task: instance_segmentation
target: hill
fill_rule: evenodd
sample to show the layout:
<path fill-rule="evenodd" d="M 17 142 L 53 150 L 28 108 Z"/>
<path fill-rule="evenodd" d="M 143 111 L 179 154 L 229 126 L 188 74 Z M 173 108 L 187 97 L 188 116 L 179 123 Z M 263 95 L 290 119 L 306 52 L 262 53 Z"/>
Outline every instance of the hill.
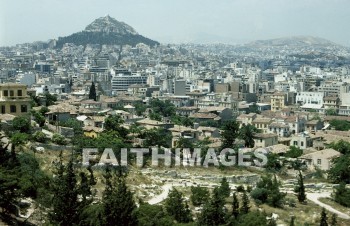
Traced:
<path fill-rule="evenodd" d="M 76 45 L 98 44 L 121 45 L 130 45 L 134 46 L 139 43 L 143 43 L 152 46 L 160 44 L 158 42 L 145 37 L 137 33 L 135 29 L 123 22 L 118 21 L 110 16 L 105 16 L 107 17 L 102 17 L 95 20 L 90 24 L 84 30 L 65 37 L 59 37 L 56 46 L 57 48 L 61 48 L 65 43 L 72 43 Z"/>
<path fill-rule="evenodd" d="M 288 46 L 293 47 L 291 46 L 298 47 L 324 47 L 335 46 L 339 47 L 340 45 L 337 44 L 325 39 L 316 37 L 308 36 L 294 36 L 292 37 L 287 37 L 274 39 L 264 40 L 258 40 L 247 44 L 247 46 L 266 47 L 277 47 Z"/>

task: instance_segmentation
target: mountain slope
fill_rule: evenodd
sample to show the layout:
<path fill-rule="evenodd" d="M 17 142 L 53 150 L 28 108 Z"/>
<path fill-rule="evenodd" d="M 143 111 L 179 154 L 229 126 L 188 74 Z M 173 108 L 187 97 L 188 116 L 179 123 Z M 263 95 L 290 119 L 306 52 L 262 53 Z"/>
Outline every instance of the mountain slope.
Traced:
<path fill-rule="evenodd" d="M 257 46 L 261 47 L 268 46 L 272 47 L 285 46 L 311 47 L 312 46 L 318 47 L 335 46 L 340 46 L 328 40 L 316 37 L 308 36 L 292 36 L 294 37 L 289 37 L 281 38 L 266 40 L 258 40 L 247 44 L 247 46 Z"/>
<path fill-rule="evenodd" d="M 139 43 L 143 43 L 151 46 L 158 45 L 158 42 L 150 39 L 138 34 L 135 29 L 128 25 L 123 22 L 120 22 L 109 16 L 105 16 L 107 17 L 102 17 L 95 20 L 85 28 L 82 32 L 78 32 L 68 36 L 64 37 L 59 37 L 57 43 L 56 47 L 60 48 L 66 43 L 73 43 L 76 45 L 99 44 L 106 44 L 113 45 L 111 44 L 122 45 L 126 45 L 126 44 L 134 46 Z"/>

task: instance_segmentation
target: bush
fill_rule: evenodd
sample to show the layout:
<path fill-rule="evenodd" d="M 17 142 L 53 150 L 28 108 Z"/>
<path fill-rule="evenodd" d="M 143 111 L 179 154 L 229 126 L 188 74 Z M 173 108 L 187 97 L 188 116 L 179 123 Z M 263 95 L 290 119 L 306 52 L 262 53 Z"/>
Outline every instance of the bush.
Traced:
<path fill-rule="evenodd" d="M 22 133 L 29 133 L 31 128 L 30 120 L 28 118 L 24 117 L 15 117 L 13 120 L 12 124 L 15 131 L 16 130 L 17 130 Z"/>
<path fill-rule="evenodd" d="M 33 139 L 38 142 L 43 143 L 45 143 L 46 139 L 46 135 L 42 132 L 40 131 L 38 131 L 33 134 Z"/>
<path fill-rule="evenodd" d="M 240 185 L 236 187 L 236 191 L 239 192 L 245 192 L 245 189 L 243 185 Z"/>
<path fill-rule="evenodd" d="M 210 195 L 210 194 L 207 188 L 199 187 L 200 186 L 195 187 L 193 186 L 192 185 L 191 190 L 192 193 L 190 198 L 193 205 L 195 206 L 199 206 L 205 203 L 208 199 Z"/>
<path fill-rule="evenodd" d="M 58 145 L 62 145 L 66 144 L 66 140 L 65 139 L 62 135 L 58 134 L 54 134 L 52 138 L 52 142 L 58 144 Z"/>

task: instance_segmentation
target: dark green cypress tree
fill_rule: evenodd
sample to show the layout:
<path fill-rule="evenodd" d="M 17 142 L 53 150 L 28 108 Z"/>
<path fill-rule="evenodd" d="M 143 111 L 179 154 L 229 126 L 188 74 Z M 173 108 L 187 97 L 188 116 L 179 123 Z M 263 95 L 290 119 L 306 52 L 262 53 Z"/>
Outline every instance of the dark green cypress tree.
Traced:
<path fill-rule="evenodd" d="M 91 99 L 95 101 L 97 100 L 96 89 L 94 82 L 92 82 L 89 92 L 89 99 Z"/>
<path fill-rule="evenodd" d="M 180 223 L 187 223 L 193 220 L 192 219 L 191 213 L 188 206 L 183 197 L 183 194 L 176 189 L 174 187 L 169 193 L 167 198 L 165 202 L 165 208 L 167 212 L 170 216 L 173 216 L 176 221 Z"/>
<path fill-rule="evenodd" d="M 221 225 L 226 223 L 225 221 L 226 213 L 224 209 L 224 205 L 225 203 L 223 197 L 220 193 L 220 189 L 216 187 L 213 191 L 212 197 L 211 198 L 204 206 L 202 210 L 198 219 L 198 224 L 201 225 Z"/>
<path fill-rule="evenodd" d="M 289 225 L 291 226 L 295 226 L 295 216 L 293 216 L 292 215 L 291 220 Z"/>
<path fill-rule="evenodd" d="M 250 204 L 249 198 L 246 192 L 243 192 L 242 201 L 242 207 L 241 205 L 240 213 L 245 214 L 247 214 L 249 211 L 250 207 L 249 202 Z"/>
<path fill-rule="evenodd" d="M 232 215 L 233 215 L 235 219 L 237 219 L 239 214 L 239 203 L 236 193 L 233 193 L 233 197 L 232 208 Z"/>
<path fill-rule="evenodd" d="M 129 190 L 126 184 L 126 174 L 123 173 L 114 168 L 108 166 L 104 175 L 106 185 L 102 200 L 104 213 L 104 225 L 126 225 L 130 226 L 133 225 L 137 225 L 136 206 L 133 198 L 133 194 Z"/>
<path fill-rule="evenodd" d="M 304 182 L 303 181 L 303 177 L 300 171 L 299 170 L 298 180 L 298 184 L 295 188 L 295 191 L 297 194 L 298 201 L 301 203 L 305 202 L 306 198 Z"/>
<path fill-rule="evenodd" d="M 328 226 L 327 219 L 327 214 L 325 208 L 323 208 L 321 214 L 320 226 Z"/>
<path fill-rule="evenodd" d="M 336 226 L 337 224 L 337 218 L 336 214 L 332 214 L 331 223 L 330 225 L 332 226 Z"/>
<path fill-rule="evenodd" d="M 231 190 L 228 182 L 226 177 L 223 177 L 221 181 L 221 183 L 219 189 L 221 195 L 225 198 L 230 196 L 230 194 Z"/>
<path fill-rule="evenodd" d="M 52 223 L 59 225 L 73 225 L 78 222 L 78 209 L 79 205 L 78 200 L 78 189 L 76 177 L 73 167 L 73 162 L 71 159 L 65 168 L 62 162 L 62 157 L 57 167 L 57 175 L 54 179 L 53 186 L 53 192 L 54 196 L 52 202 L 52 211 L 49 215 L 49 218 Z"/>

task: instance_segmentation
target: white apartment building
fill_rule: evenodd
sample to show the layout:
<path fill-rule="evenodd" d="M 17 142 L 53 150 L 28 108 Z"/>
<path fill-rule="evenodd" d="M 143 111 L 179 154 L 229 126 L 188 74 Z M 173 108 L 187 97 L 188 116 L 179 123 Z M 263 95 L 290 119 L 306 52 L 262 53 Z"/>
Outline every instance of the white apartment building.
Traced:
<path fill-rule="evenodd" d="M 323 92 L 298 92 L 296 96 L 296 103 L 301 105 L 310 104 L 319 105 L 323 105 L 323 99 L 325 95 Z"/>
<path fill-rule="evenodd" d="M 138 74 L 133 75 L 117 74 L 118 75 L 114 75 L 111 80 L 112 91 L 117 92 L 127 91 L 129 86 L 135 84 L 147 84 L 147 76 L 145 76 Z"/>

